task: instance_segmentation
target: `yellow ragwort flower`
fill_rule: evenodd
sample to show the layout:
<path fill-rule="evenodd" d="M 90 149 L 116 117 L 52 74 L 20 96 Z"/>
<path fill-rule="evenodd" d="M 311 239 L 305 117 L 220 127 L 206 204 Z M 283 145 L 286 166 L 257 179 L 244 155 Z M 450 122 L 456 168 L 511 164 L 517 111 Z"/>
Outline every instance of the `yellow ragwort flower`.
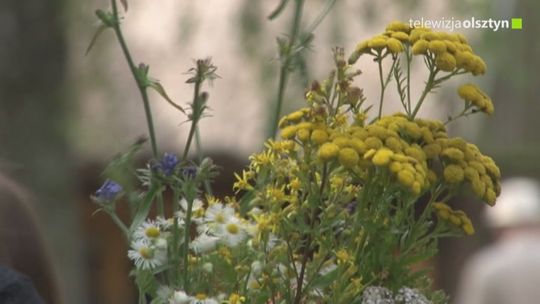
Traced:
<path fill-rule="evenodd" d="M 376 152 L 372 159 L 373 164 L 377 166 L 385 166 L 389 163 L 391 158 L 394 153 L 392 150 L 385 148 L 381 148 Z"/>
<path fill-rule="evenodd" d="M 291 125 L 282 129 L 280 134 L 282 139 L 293 139 L 297 131 L 297 126 L 293 125 Z"/>
<path fill-rule="evenodd" d="M 447 51 L 446 45 L 443 41 L 437 40 L 433 40 L 429 42 L 428 47 L 429 51 L 430 51 L 435 54 L 441 54 Z"/>
<path fill-rule="evenodd" d="M 360 159 L 360 158 L 358 154 L 355 149 L 349 148 L 344 148 L 339 151 L 339 157 L 338 157 L 341 164 L 342 165 L 346 168 L 352 168 L 357 164 Z"/>
<path fill-rule="evenodd" d="M 396 54 L 404 51 L 404 47 L 403 45 L 398 39 L 394 38 L 389 38 L 386 42 L 388 50 L 393 54 Z"/>
<path fill-rule="evenodd" d="M 325 143 L 319 148 L 318 153 L 318 157 L 323 161 L 329 161 L 336 157 L 338 154 L 340 149 L 339 146 L 333 143 Z"/>
<path fill-rule="evenodd" d="M 321 129 L 314 129 L 311 135 L 311 141 L 316 144 L 319 145 L 320 145 L 328 141 L 328 133 L 325 131 Z"/>
<path fill-rule="evenodd" d="M 385 46 L 386 48 L 386 43 L 387 37 L 385 36 L 376 36 L 368 41 L 368 47 L 374 49 L 379 50 L 384 48 Z"/>
<path fill-rule="evenodd" d="M 403 169 L 404 170 L 399 171 L 397 175 L 398 181 L 403 185 L 407 187 L 411 187 L 415 180 L 414 175 L 411 171 Z"/>
<path fill-rule="evenodd" d="M 411 28 L 409 24 L 398 21 L 394 21 L 387 25 L 386 30 L 387 31 L 403 32 L 408 33 L 411 31 Z"/>
<path fill-rule="evenodd" d="M 429 43 L 425 40 L 422 39 L 415 42 L 412 48 L 412 53 L 415 55 L 419 55 L 424 54 L 427 52 Z"/>
<path fill-rule="evenodd" d="M 453 71 L 456 67 L 456 60 L 454 56 L 448 52 L 444 52 L 437 55 L 435 61 L 435 66 L 441 70 L 444 71 L 449 72 Z"/>
<path fill-rule="evenodd" d="M 460 166 L 452 164 L 447 166 L 446 166 L 444 170 L 444 177 L 447 182 L 452 183 L 459 183 L 463 181 L 464 177 L 464 172 L 463 170 Z"/>

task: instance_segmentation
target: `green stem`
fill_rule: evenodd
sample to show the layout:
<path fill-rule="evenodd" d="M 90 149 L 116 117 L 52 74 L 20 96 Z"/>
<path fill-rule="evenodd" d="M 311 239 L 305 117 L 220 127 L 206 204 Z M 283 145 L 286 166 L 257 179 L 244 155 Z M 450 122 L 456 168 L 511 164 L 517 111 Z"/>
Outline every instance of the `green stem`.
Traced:
<path fill-rule="evenodd" d="M 433 89 L 434 82 L 435 76 L 437 72 L 436 70 L 430 70 L 429 78 L 428 79 L 424 90 L 410 118 L 413 119 L 415 118 L 428 93 Z"/>
<path fill-rule="evenodd" d="M 196 122 L 192 121 L 188 137 L 182 158 L 182 160 L 185 160 L 187 158 L 192 140 L 195 133 L 195 129 Z"/>
<path fill-rule="evenodd" d="M 473 106 L 467 105 L 469 106 L 465 106 L 464 110 L 458 114 L 459 115 L 453 117 L 449 117 L 445 123 L 444 121 L 444 124 L 445 126 L 454 121 L 462 117 L 466 117 L 475 113 L 474 111 L 466 112 Z"/>
<path fill-rule="evenodd" d="M 184 243 L 183 260 L 184 264 L 183 275 L 184 290 L 187 294 L 189 291 L 189 245 L 191 228 L 191 221 L 193 202 L 194 200 L 190 198 L 188 202 L 187 201 L 188 206 L 187 210 L 185 226 L 184 235 L 185 236 Z"/>
<path fill-rule="evenodd" d="M 379 103 L 378 118 L 380 119 L 382 112 L 384 96 L 385 87 L 384 84 L 383 76 L 382 63 L 382 59 L 380 59 L 377 61 L 378 65 L 379 77 L 381 85 L 380 99 Z"/>
<path fill-rule="evenodd" d="M 154 158 L 158 158 L 158 151 L 151 110 L 148 96 L 145 84 L 142 83 L 138 76 L 138 71 L 136 65 L 135 65 L 128 47 L 123 36 L 120 26 L 118 11 L 116 0 L 111 0 L 112 9 L 115 20 L 113 28 L 115 32 L 118 41 L 120 45 L 134 79 L 141 95 L 144 106 L 148 129 Z"/>
<path fill-rule="evenodd" d="M 164 202 L 162 192 L 159 192 L 157 196 L 157 209 L 158 213 L 161 217 L 165 218 Z"/>
<path fill-rule="evenodd" d="M 301 303 L 303 293 L 305 293 L 305 290 L 302 290 L 306 271 L 307 263 L 312 253 L 312 248 L 313 232 L 322 207 L 316 205 L 311 212 L 310 223 L 310 231 L 308 235 L 307 234 L 307 239 L 303 254 L 303 258 L 301 264 L 300 272 L 297 278 L 297 288 L 294 303 L 297 304 Z M 328 166 L 326 163 L 323 168 L 323 174 L 322 172 L 321 182 L 319 190 L 320 194 L 320 199 L 322 202 L 324 195 L 324 191 L 326 183 L 328 179 Z M 294 263 L 294 260 L 290 262 Z"/>
<path fill-rule="evenodd" d="M 171 257 L 173 268 L 173 286 L 179 286 L 180 273 L 179 256 L 180 256 L 179 251 L 179 242 L 180 232 L 178 223 L 178 219 L 176 215 L 178 208 L 178 201 L 180 193 L 175 187 L 173 194 L 173 208 L 172 212 L 173 224 L 173 236 L 171 253 Z"/>
<path fill-rule="evenodd" d="M 199 164 L 200 163 L 202 163 L 203 159 L 202 146 L 201 141 L 199 128 L 196 128 L 195 134 L 195 138 L 196 152 Z M 209 195 L 213 195 L 213 193 L 210 181 L 206 178 L 203 183 L 205 188 L 206 193 Z"/>
<path fill-rule="evenodd" d="M 200 95 L 199 97 L 200 91 L 201 81 L 197 80 L 194 87 L 193 108 L 191 124 L 188 137 L 182 158 L 182 160 L 186 160 L 187 157 L 190 149 L 191 144 L 197 128 L 198 121 L 200 117 L 199 109 Z"/>
<path fill-rule="evenodd" d="M 394 59 L 387 76 L 385 81 L 383 77 L 382 61 L 385 56 L 386 58 L 386 54 L 379 56 L 379 57 L 377 61 L 378 63 L 379 76 L 381 84 L 381 89 L 378 114 L 378 119 L 380 119 L 382 115 L 382 111 L 384 98 L 385 90 L 390 80 L 397 61 L 396 57 Z"/>
<path fill-rule="evenodd" d="M 128 240 L 130 236 L 129 230 L 125 224 L 123 222 L 116 214 L 114 211 L 110 210 L 104 209 L 109 215 L 112 219 L 115 224 L 120 228 L 126 237 Z"/>
<path fill-rule="evenodd" d="M 294 302 L 296 304 L 300 304 L 302 299 L 302 290 L 305 273 L 308 260 L 311 249 L 311 235 L 310 235 L 307 242 L 307 246 L 305 250 L 301 266 L 301 268 L 299 276 L 297 279 L 297 287 L 296 294 Z"/>
<path fill-rule="evenodd" d="M 411 110 L 411 106 L 410 87 L 410 80 L 411 76 L 410 71 L 410 67 L 412 58 L 412 54 L 410 54 L 410 47 L 408 46 L 406 47 L 407 67 L 407 103 L 408 107 L 406 110 L 407 114 L 410 115 Z"/>
<path fill-rule="evenodd" d="M 289 42 L 287 46 L 287 52 L 284 61 L 281 66 L 280 70 L 280 74 L 278 88 L 278 92 L 275 111 L 274 111 L 271 129 L 271 134 L 267 137 L 275 138 L 277 131 L 278 124 L 280 117 L 283 101 L 288 79 L 290 72 L 289 70 L 292 58 L 291 52 L 295 44 L 300 28 L 300 23 L 302 15 L 304 0 L 296 0 L 295 12 L 294 15 Z"/>
<path fill-rule="evenodd" d="M 146 301 L 145 294 L 142 288 L 140 286 L 139 288 L 139 293 L 138 304 L 146 304 Z"/>

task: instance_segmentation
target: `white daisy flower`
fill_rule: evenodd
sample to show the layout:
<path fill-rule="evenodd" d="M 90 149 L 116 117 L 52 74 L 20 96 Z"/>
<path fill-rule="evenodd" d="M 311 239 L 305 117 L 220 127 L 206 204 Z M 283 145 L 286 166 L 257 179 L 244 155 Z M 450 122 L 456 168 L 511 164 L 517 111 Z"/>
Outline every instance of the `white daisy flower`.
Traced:
<path fill-rule="evenodd" d="M 209 262 L 207 262 L 202 265 L 202 269 L 207 273 L 212 273 L 214 268 L 213 269 L 213 264 Z"/>
<path fill-rule="evenodd" d="M 223 224 L 219 226 L 217 233 L 220 238 L 221 242 L 227 246 L 231 247 L 235 247 L 247 238 L 247 234 L 245 230 L 244 225 L 241 220 L 235 217 L 231 217 L 228 221 Z"/>
<path fill-rule="evenodd" d="M 154 243 L 156 248 L 159 250 L 166 251 L 168 244 L 168 243 L 166 238 L 157 238 Z"/>
<path fill-rule="evenodd" d="M 258 276 L 259 275 L 262 273 L 263 264 L 259 261 L 254 261 L 251 265 L 251 274 Z"/>
<path fill-rule="evenodd" d="M 235 212 L 233 208 L 224 205 L 220 203 L 218 204 L 214 204 L 209 207 L 206 211 L 205 222 L 209 232 L 216 235 L 221 235 L 224 228 L 226 224 L 232 221 L 235 221 Z"/>
<path fill-rule="evenodd" d="M 218 304 L 220 303 L 216 300 L 212 298 L 200 299 L 195 298 L 191 300 L 190 304 Z"/>
<path fill-rule="evenodd" d="M 256 217 L 262 214 L 263 212 L 263 210 L 258 207 L 255 207 L 251 209 L 248 213 L 251 217 Z"/>
<path fill-rule="evenodd" d="M 204 253 L 211 251 L 215 249 L 219 240 L 219 238 L 215 236 L 204 233 L 197 237 L 192 241 L 189 244 L 191 249 L 195 252 L 199 254 Z"/>
<path fill-rule="evenodd" d="M 169 304 L 186 304 L 191 303 L 192 299 L 193 298 L 189 296 L 183 291 L 175 291 L 171 297 L 169 299 Z"/>
<path fill-rule="evenodd" d="M 135 231 L 133 235 L 133 239 L 138 240 L 142 240 L 151 241 L 160 237 L 162 233 L 161 228 L 160 230 L 160 225 L 157 221 L 151 220 L 147 220 L 141 224 Z"/>
<path fill-rule="evenodd" d="M 128 257 L 133 260 L 136 267 L 140 269 L 151 269 L 155 268 L 164 264 L 166 260 L 166 251 L 158 249 L 154 246 L 143 240 L 137 240 L 132 243 L 131 248 L 128 252 Z"/>
<path fill-rule="evenodd" d="M 229 218 L 233 217 L 235 213 L 234 209 L 228 206 L 226 206 L 221 203 L 216 203 L 209 206 L 206 211 L 205 220 L 207 222 L 213 222 L 219 224 L 224 224 Z"/>
<path fill-rule="evenodd" d="M 200 210 L 204 210 L 204 206 L 202 201 L 198 199 L 193 200 L 192 211 L 194 213 L 200 211 Z M 188 208 L 188 204 L 187 200 L 183 198 L 184 199 L 181 199 L 179 203 L 184 212 L 187 212 Z"/>
<path fill-rule="evenodd" d="M 184 212 L 185 211 L 180 210 L 180 211 L 175 212 L 174 216 L 177 220 L 178 221 L 178 225 L 179 227 L 184 226 L 186 215 Z M 174 221 L 171 217 L 170 222 L 171 220 L 171 228 L 174 224 Z"/>
<path fill-rule="evenodd" d="M 160 228 L 163 231 L 168 230 L 174 225 L 174 221 L 173 218 L 166 218 L 159 216 L 156 219 L 156 223 Z"/>
<path fill-rule="evenodd" d="M 202 223 L 204 219 L 205 213 L 204 205 L 202 201 L 196 198 L 193 202 L 192 207 L 192 212 L 191 221 L 197 224 L 201 224 Z M 185 219 L 187 216 L 188 207 L 188 203 L 186 199 L 182 199 L 179 203 L 182 210 L 178 211 L 176 215 L 177 215 L 179 219 Z M 182 223 L 183 225 L 183 220 Z"/>
<path fill-rule="evenodd" d="M 156 292 L 157 296 L 160 301 L 159 303 L 166 303 L 170 301 L 168 300 L 172 297 L 174 290 L 172 289 L 168 286 L 164 285 L 160 285 L 157 290 Z"/>

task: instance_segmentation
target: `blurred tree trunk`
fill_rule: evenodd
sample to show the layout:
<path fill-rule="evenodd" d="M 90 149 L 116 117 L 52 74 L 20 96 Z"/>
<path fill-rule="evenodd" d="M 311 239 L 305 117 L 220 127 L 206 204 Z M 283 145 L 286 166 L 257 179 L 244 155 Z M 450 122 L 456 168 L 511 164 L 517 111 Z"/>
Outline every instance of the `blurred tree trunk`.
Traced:
<path fill-rule="evenodd" d="M 0 143 L 0 159 L 2 168 L 30 189 L 35 198 L 35 206 L 44 227 L 44 233 L 52 249 L 53 261 L 56 267 L 66 303 L 86 303 L 83 285 L 85 276 L 81 274 L 82 251 L 81 250 L 76 205 L 72 199 L 72 191 L 69 156 L 66 138 L 66 106 L 67 100 L 63 86 L 67 59 L 67 51 L 63 18 L 64 0 L 1 0 L 0 5 Z"/>

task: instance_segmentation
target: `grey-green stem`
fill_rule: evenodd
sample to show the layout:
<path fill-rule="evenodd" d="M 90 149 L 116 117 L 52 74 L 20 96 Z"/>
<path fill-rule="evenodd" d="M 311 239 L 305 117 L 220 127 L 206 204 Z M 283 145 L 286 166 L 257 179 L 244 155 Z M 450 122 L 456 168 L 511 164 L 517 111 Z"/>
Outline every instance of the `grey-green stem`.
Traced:
<path fill-rule="evenodd" d="M 139 79 L 136 65 L 135 65 L 128 47 L 125 41 L 120 25 L 117 5 L 116 0 L 111 0 L 112 9 L 115 20 L 113 29 L 114 29 L 116 36 L 128 64 L 133 77 L 136 82 L 138 88 L 141 95 L 144 107 L 152 150 L 154 158 L 158 158 L 158 151 L 152 116 L 149 100 L 145 84 L 142 83 L 141 79 Z"/>
<path fill-rule="evenodd" d="M 290 68 L 292 57 L 291 52 L 296 42 L 298 34 L 300 30 L 300 23 L 302 15 L 304 0 L 296 0 L 295 11 L 289 41 L 287 48 L 287 53 L 284 60 L 281 65 L 280 72 L 278 88 L 278 92 L 275 111 L 274 110 L 273 116 L 270 137 L 275 138 L 280 117 L 283 101 L 288 79 L 290 72 Z"/>

